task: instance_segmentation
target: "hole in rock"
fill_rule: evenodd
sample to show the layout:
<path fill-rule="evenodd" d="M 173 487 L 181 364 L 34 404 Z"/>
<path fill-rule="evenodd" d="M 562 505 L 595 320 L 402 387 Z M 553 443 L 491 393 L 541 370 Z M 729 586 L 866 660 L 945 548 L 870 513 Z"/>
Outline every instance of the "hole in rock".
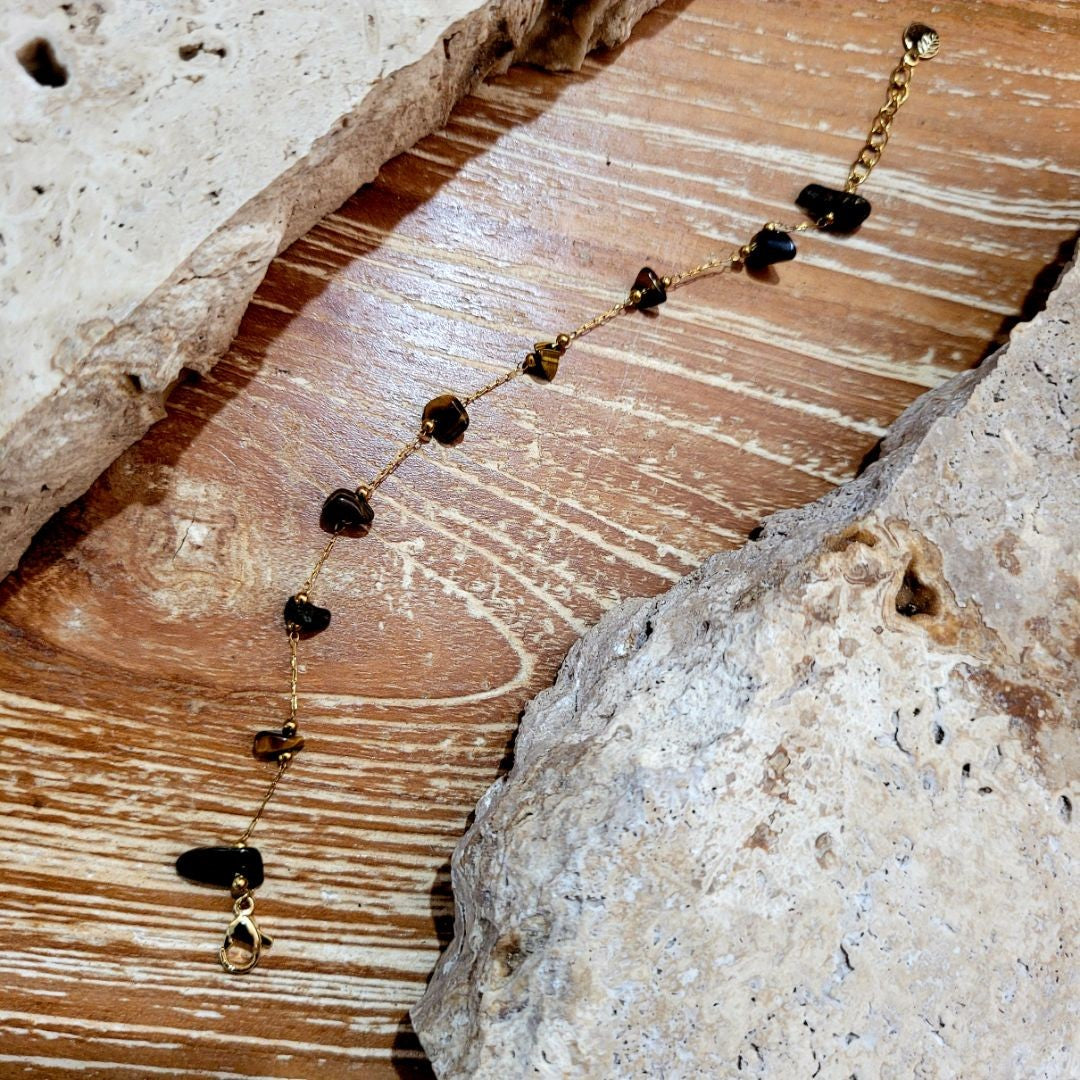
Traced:
<path fill-rule="evenodd" d="M 143 389 L 143 385 L 140 376 L 134 373 L 127 373 L 126 376 L 133 390 L 137 393 L 141 393 Z"/>
<path fill-rule="evenodd" d="M 831 552 L 840 552 L 856 544 L 871 548 L 876 546 L 878 539 L 874 534 L 856 527 L 842 534 L 827 538 L 825 542 L 826 549 Z"/>
<path fill-rule="evenodd" d="M 1071 822 L 1072 812 L 1072 802 L 1066 795 L 1062 795 L 1059 800 L 1060 806 L 1060 814 L 1066 823 Z"/>
<path fill-rule="evenodd" d="M 905 571 L 901 587 L 896 596 L 895 605 L 896 611 L 903 616 L 910 617 L 917 615 L 936 615 L 939 610 L 939 599 L 937 591 L 931 586 L 923 582 L 918 576 L 912 560 Z"/>
<path fill-rule="evenodd" d="M 941 725 L 935 723 L 933 726 L 933 736 L 935 744 L 939 745 L 944 741 L 945 735 L 945 731 Z"/>
<path fill-rule="evenodd" d="M 208 48 L 203 41 L 198 43 L 182 45 L 178 47 L 178 55 L 181 60 L 186 62 L 192 60 L 202 52 L 214 55 L 223 59 L 227 54 L 227 50 L 223 45 L 216 48 Z"/>
<path fill-rule="evenodd" d="M 68 77 L 67 69 L 59 62 L 50 43 L 42 37 L 29 42 L 17 51 L 16 58 L 25 71 L 40 85 L 50 87 L 59 87 L 66 84 Z"/>

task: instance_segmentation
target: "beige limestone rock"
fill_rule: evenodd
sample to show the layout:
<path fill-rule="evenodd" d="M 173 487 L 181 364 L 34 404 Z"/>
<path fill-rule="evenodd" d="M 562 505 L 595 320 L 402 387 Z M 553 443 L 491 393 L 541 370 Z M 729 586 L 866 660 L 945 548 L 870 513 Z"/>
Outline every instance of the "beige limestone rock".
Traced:
<path fill-rule="evenodd" d="M 981 367 L 928 394 L 899 420 L 867 473 L 812 506 L 771 517 L 760 538 L 736 553 L 717 554 L 663 597 L 613 608 L 570 652 L 553 687 L 538 695 L 523 716 L 513 770 L 489 789 L 452 860 L 456 933 L 412 1019 L 440 1078 L 683 1077 L 1080 1077 L 1078 933 L 1080 929 L 1080 747 L 1076 658 L 1080 628 L 1076 377 L 1080 335 L 1080 269 L 1061 281 L 1046 310 Z"/>
<path fill-rule="evenodd" d="M 536 60 L 555 68 L 578 67 L 588 49 L 623 41 L 636 21 L 660 0 L 587 0 L 545 8 L 545 0 L 453 0 L 410 4 L 177 0 L 164 6 L 129 0 L 7 0 L 0 31 L 0 319 L 0 577 L 13 567 L 35 530 L 59 507 L 75 499 L 112 460 L 163 414 L 162 401 L 183 367 L 204 371 L 225 351 L 271 258 L 376 174 L 383 163 L 444 123 L 453 105 L 485 76 L 518 60 Z"/>

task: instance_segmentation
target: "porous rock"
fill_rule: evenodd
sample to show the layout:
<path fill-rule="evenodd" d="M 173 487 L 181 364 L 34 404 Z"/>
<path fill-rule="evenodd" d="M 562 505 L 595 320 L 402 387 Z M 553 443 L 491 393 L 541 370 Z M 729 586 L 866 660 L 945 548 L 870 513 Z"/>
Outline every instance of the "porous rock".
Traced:
<path fill-rule="evenodd" d="M 590 48 L 620 43 L 656 0 L 452 0 L 446 3 L 336 4 L 313 0 L 272 5 L 252 0 L 182 0 L 163 6 L 132 0 L 74 0 L 65 4 L 14 0 L 0 25 L 0 78 L 5 94 L 0 117 L 0 308 L 4 329 L 0 355 L 0 577 L 12 568 L 36 529 L 59 507 L 79 496 L 110 462 L 163 414 L 163 401 L 183 367 L 205 372 L 224 351 L 272 257 L 376 174 L 382 163 L 444 124 L 453 105 L 483 78 L 519 60 L 576 69 Z"/>
<path fill-rule="evenodd" d="M 895 425 L 869 471 L 810 507 L 778 514 L 740 552 L 716 554 L 664 596 L 615 606 L 569 653 L 555 684 L 532 701 L 522 720 L 513 769 L 486 793 L 452 860 L 456 931 L 412 1020 L 439 1077 L 1014 1077 L 1080 1077 L 1077 1038 L 1080 807 L 1076 655 L 1080 624 L 1076 374 L 1080 327 L 1080 270 L 1071 271 L 1034 322 L 1017 328 L 1005 350 L 920 399 Z"/>

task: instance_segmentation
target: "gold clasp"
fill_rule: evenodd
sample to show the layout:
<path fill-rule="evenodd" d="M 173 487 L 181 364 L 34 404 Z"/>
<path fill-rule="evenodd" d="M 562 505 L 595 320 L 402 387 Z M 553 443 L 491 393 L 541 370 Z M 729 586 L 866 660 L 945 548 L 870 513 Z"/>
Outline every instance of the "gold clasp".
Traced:
<path fill-rule="evenodd" d="M 252 970 L 258 963 L 262 949 L 272 946 L 272 938 L 260 931 L 252 915 L 255 906 L 254 895 L 247 890 L 235 900 L 233 908 L 234 917 L 226 929 L 223 946 L 219 949 L 219 960 L 225 971 L 232 973 L 242 973 Z M 238 951 L 243 955 L 234 960 L 230 954 Z"/>

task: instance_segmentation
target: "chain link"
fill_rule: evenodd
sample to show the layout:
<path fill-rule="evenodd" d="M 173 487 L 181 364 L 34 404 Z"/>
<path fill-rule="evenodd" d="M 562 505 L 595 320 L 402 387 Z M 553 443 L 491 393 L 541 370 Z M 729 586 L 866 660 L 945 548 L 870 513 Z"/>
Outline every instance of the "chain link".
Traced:
<path fill-rule="evenodd" d="M 850 168 L 843 190 L 851 194 L 867 179 L 880 159 L 890 136 L 893 118 L 908 98 L 912 73 L 920 58 L 915 48 L 908 48 L 890 77 L 885 102 L 872 123 L 866 142 Z"/>

